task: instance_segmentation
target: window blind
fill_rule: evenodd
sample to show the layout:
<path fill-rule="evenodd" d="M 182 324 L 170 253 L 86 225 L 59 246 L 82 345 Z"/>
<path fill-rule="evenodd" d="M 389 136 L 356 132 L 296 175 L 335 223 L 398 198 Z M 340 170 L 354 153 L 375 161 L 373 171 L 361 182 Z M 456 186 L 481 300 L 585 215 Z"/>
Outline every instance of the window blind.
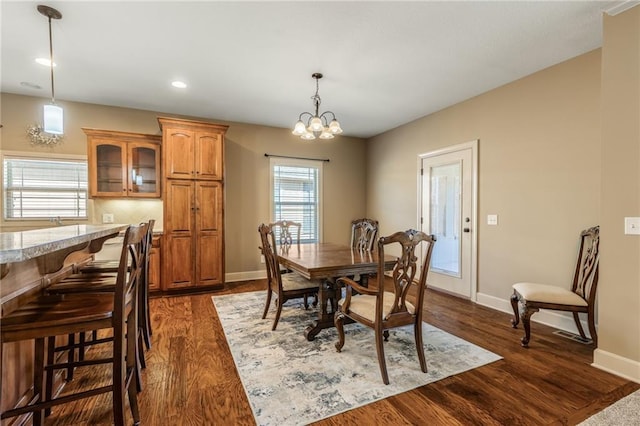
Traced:
<path fill-rule="evenodd" d="M 272 168 L 273 179 L 274 220 L 288 220 L 302 223 L 300 242 L 317 242 L 319 230 L 319 196 L 318 189 L 319 169 L 315 167 L 288 165 L 276 165 Z"/>
<path fill-rule="evenodd" d="M 39 219 L 55 217 L 68 218 L 87 218 L 87 202 L 88 174 L 86 161 L 59 159 L 26 158 L 4 156 L 3 160 L 4 204 L 4 219 Z"/>

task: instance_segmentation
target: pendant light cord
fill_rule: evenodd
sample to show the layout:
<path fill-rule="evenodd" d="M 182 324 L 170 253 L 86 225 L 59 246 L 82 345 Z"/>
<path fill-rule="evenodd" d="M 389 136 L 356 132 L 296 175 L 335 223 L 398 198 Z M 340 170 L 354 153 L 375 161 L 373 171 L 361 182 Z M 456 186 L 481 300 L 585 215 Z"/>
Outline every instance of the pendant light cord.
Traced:
<path fill-rule="evenodd" d="M 53 54 L 52 31 L 51 20 L 51 16 L 48 17 L 49 29 L 50 51 L 50 66 L 51 82 L 52 104 L 56 103 L 55 102 L 54 78 L 54 72 L 53 67 L 54 69 Z"/>

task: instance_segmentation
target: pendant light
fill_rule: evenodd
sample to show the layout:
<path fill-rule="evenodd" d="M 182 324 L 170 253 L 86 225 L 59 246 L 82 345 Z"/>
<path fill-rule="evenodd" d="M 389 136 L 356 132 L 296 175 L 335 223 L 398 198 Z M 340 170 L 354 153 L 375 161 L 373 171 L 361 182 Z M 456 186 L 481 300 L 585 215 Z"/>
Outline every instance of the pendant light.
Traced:
<path fill-rule="evenodd" d="M 49 61 L 51 85 L 51 103 L 44 106 L 43 115 L 43 127 L 35 126 L 27 130 L 33 144 L 49 145 L 53 145 L 61 141 L 64 130 L 63 125 L 63 109 L 55 103 L 54 68 L 52 32 L 51 19 L 61 19 L 62 15 L 59 11 L 51 7 L 44 5 L 37 5 L 38 12 L 48 18 L 49 38 L 49 50 L 50 56 Z"/>

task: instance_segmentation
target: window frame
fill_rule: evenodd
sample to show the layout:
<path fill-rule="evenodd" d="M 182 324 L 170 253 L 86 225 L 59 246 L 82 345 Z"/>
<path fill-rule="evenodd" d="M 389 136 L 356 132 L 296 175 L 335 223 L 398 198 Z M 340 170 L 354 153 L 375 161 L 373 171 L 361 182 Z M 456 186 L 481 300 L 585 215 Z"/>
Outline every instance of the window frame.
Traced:
<path fill-rule="evenodd" d="M 276 222 L 275 211 L 276 204 L 274 197 L 274 181 L 275 183 L 274 168 L 277 166 L 288 166 L 309 168 L 313 168 L 317 169 L 317 205 L 316 212 L 317 216 L 316 220 L 317 224 L 317 237 L 316 242 L 323 242 L 323 168 L 324 162 L 320 160 L 311 160 L 290 158 L 276 157 L 270 157 L 269 168 L 269 213 L 271 222 Z"/>
<path fill-rule="evenodd" d="M 19 217 L 17 218 L 5 216 L 6 189 L 4 164 L 6 158 L 31 160 L 54 161 L 67 161 L 84 162 L 87 167 L 87 178 L 86 201 L 86 216 L 82 217 L 76 216 L 60 216 L 60 219 L 79 221 L 88 221 L 91 215 L 90 208 L 90 201 L 88 183 L 89 178 L 88 163 L 88 157 L 84 155 L 37 152 L 5 151 L 0 151 L 0 172 L 2 176 L 2 188 L 0 189 L 2 196 L 0 202 L 0 209 L 2 209 L 2 213 L 1 217 L 2 221 L 7 223 L 11 222 L 18 223 L 52 221 L 52 216 L 34 217 Z"/>

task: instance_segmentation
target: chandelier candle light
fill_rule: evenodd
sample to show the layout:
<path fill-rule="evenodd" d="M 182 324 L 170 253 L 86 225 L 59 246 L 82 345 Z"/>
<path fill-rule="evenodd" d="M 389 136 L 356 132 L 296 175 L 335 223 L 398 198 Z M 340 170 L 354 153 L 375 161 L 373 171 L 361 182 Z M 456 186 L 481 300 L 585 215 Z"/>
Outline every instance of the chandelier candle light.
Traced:
<path fill-rule="evenodd" d="M 336 118 L 334 113 L 330 111 L 326 111 L 319 115 L 319 108 L 321 103 L 321 99 L 318 93 L 319 89 L 319 80 L 324 76 L 320 73 L 315 73 L 311 75 L 316 81 L 316 91 L 312 98 L 315 108 L 315 114 L 308 112 L 304 112 L 300 114 L 299 118 L 294 127 L 293 134 L 300 137 L 305 140 L 313 140 L 318 137 L 321 139 L 333 139 L 334 135 L 342 133 L 340 125 Z M 332 119 L 329 123 L 328 116 L 330 114 Z M 307 122 L 303 121 L 304 116 Z"/>
<path fill-rule="evenodd" d="M 61 19 L 63 15 L 57 10 L 45 5 L 37 5 L 38 12 L 48 18 L 49 36 L 49 49 L 50 57 L 49 62 L 51 82 L 51 104 L 44 105 L 44 114 L 43 127 L 36 126 L 29 128 L 27 132 L 34 144 L 49 145 L 54 145 L 62 139 L 63 131 L 63 109 L 55 103 L 54 72 L 52 33 L 51 19 Z M 43 132 L 48 134 L 47 136 Z"/>

